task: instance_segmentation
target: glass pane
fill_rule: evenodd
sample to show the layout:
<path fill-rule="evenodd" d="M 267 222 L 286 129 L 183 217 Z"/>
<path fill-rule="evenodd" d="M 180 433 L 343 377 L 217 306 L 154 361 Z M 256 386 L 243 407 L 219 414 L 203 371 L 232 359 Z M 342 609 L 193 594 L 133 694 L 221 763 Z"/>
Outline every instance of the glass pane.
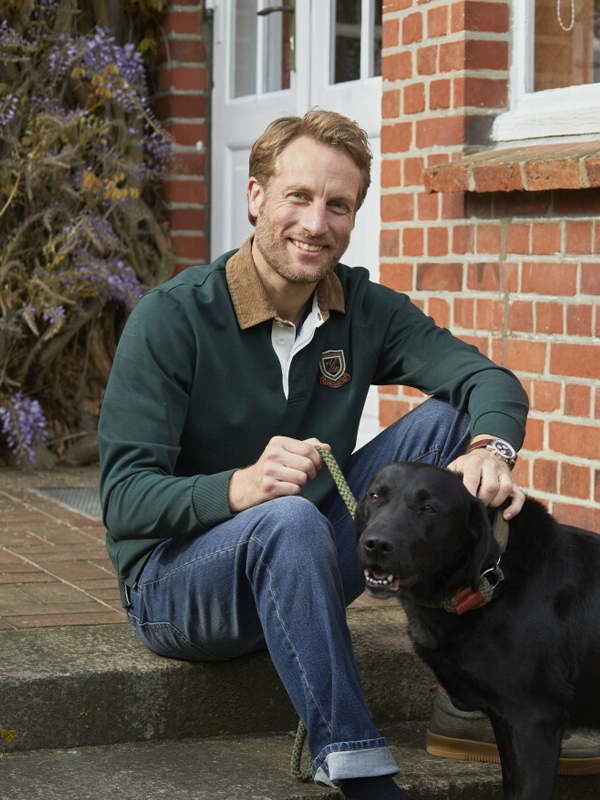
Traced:
<path fill-rule="evenodd" d="M 234 97 L 246 96 L 256 93 L 257 31 L 257 0 L 234 0 L 232 43 L 232 81 L 231 92 Z"/>
<path fill-rule="evenodd" d="M 381 0 L 372 0 L 373 28 L 372 40 L 373 44 L 372 62 L 370 76 L 372 77 L 381 75 L 381 61 L 382 39 L 382 4 Z"/>
<path fill-rule="evenodd" d="M 334 45 L 334 83 L 340 83 L 360 79 L 361 41 L 361 0 L 336 0 L 335 4 Z"/>
<path fill-rule="evenodd" d="M 274 12 L 263 17 L 265 26 L 265 41 L 263 61 L 263 70 L 264 78 L 263 92 L 270 92 L 290 88 L 290 73 L 291 61 L 290 42 L 294 23 L 293 14 L 288 12 Z M 294 0 L 285 0 L 280 6 L 292 8 Z"/>
<path fill-rule="evenodd" d="M 535 0 L 534 82 L 534 91 L 565 87 L 600 82 L 600 0 Z"/>

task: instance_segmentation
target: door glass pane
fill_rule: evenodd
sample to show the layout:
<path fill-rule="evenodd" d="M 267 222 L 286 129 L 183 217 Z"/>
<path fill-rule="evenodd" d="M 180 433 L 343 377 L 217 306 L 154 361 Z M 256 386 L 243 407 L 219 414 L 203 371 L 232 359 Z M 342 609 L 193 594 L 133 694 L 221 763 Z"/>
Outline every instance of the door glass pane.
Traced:
<path fill-rule="evenodd" d="M 360 79 L 361 43 L 361 0 L 335 0 L 334 21 L 334 84 Z"/>
<path fill-rule="evenodd" d="M 257 0 L 234 0 L 233 21 L 233 27 L 231 39 L 232 45 L 232 63 L 231 67 L 232 79 L 231 93 L 233 97 L 240 97 L 256 93 L 257 34 Z"/>
<path fill-rule="evenodd" d="M 263 78 L 263 91 L 270 92 L 290 88 L 291 51 L 290 46 L 291 38 L 294 25 L 293 13 L 277 11 L 263 17 L 265 26 L 264 33 Z M 293 0 L 284 0 L 279 6 L 293 8 Z"/>
<path fill-rule="evenodd" d="M 370 77 L 381 76 L 381 61 L 382 39 L 382 4 L 381 0 L 375 0 L 372 4 L 373 25 L 372 30 L 372 52 Z"/>
<path fill-rule="evenodd" d="M 534 77 L 534 91 L 558 88 L 600 82 L 600 0 L 535 0 Z"/>

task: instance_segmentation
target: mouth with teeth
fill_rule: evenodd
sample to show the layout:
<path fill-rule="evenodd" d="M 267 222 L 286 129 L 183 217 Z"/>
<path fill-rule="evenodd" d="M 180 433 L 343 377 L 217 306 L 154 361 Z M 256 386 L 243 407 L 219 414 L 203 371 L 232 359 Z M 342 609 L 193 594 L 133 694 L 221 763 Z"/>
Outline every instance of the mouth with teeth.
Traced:
<path fill-rule="evenodd" d="M 291 239 L 294 246 L 306 252 L 320 252 L 326 249 L 325 245 L 321 244 L 309 244 L 295 239 Z"/>
<path fill-rule="evenodd" d="M 393 575 L 378 571 L 372 571 L 365 568 L 364 572 L 366 580 L 366 586 L 368 593 L 372 596 L 382 597 L 383 596 L 389 597 L 398 595 L 401 588 L 401 580 Z"/>

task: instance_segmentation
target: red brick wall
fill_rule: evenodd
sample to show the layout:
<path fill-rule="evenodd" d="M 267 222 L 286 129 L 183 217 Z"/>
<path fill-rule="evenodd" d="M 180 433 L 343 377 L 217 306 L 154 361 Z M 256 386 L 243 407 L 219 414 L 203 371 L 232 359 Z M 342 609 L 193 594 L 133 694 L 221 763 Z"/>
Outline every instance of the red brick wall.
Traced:
<path fill-rule="evenodd" d="M 169 5 L 163 20 L 163 35 L 159 47 L 158 88 L 155 105 L 157 116 L 174 137 L 174 158 L 170 174 L 164 182 L 164 194 L 173 244 L 178 255 L 177 272 L 193 264 L 206 263 L 208 256 L 209 221 L 208 210 L 209 198 L 207 184 L 208 169 L 207 156 L 209 142 L 210 68 L 206 43 L 210 41 L 203 24 L 202 2 L 198 0 L 179 0 Z"/>
<path fill-rule="evenodd" d="M 381 282 L 407 293 L 430 315 L 497 361 L 515 371 L 528 391 L 532 406 L 526 440 L 516 472 L 523 487 L 546 502 L 559 519 L 600 532 L 600 222 L 600 191 L 596 189 L 537 191 L 426 193 L 422 170 L 489 147 L 489 130 L 495 114 L 507 108 L 510 42 L 510 3 L 487 0 L 450 2 L 446 0 L 383 0 L 383 81 Z M 422 399 L 418 392 L 390 387 L 380 392 L 381 423 L 387 425 Z M 567 172 L 574 165 L 558 163 L 555 168 Z"/>

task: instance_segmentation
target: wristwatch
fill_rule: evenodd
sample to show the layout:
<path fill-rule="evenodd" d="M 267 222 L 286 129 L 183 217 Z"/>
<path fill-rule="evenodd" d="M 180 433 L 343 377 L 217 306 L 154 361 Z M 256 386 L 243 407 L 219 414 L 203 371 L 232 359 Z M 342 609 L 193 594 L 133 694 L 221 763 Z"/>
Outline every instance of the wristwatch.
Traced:
<path fill-rule="evenodd" d="M 495 456 L 508 465 L 511 471 L 515 465 L 517 458 L 517 452 L 511 444 L 501 439 L 490 438 L 486 439 L 481 439 L 470 444 L 466 451 L 467 454 L 477 449 L 486 449 L 493 453 Z"/>

